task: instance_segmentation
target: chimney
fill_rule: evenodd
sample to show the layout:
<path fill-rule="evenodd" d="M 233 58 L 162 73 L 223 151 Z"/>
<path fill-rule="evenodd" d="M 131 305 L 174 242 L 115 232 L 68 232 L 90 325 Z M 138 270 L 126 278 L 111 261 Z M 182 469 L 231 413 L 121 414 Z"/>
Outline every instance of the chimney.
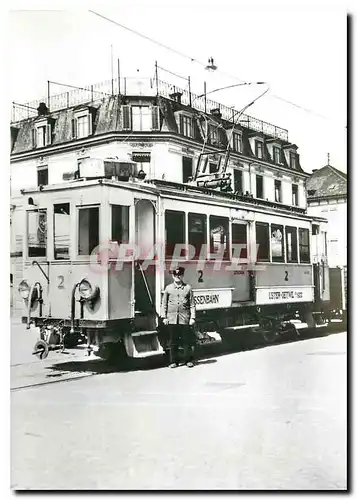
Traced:
<path fill-rule="evenodd" d="M 211 110 L 210 113 L 214 116 L 218 118 L 221 118 L 222 116 L 221 112 L 219 108 L 215 108 Z"/>
<path fill-rule="evenodd" d="M 39 116 L 44 116 L 49 114 L 49 110 L 44 102 L 41 102 L 39 105 L 38 109 L 37 107 L 38 115 Z"/>
<path fill-rule="evenodd" d="M 169 94 L 169 97 L 174 100 L 180 104 L 181 104 L 181 101 L 182 93 L 178 92 L 173 92 L 175 93 Z"/>

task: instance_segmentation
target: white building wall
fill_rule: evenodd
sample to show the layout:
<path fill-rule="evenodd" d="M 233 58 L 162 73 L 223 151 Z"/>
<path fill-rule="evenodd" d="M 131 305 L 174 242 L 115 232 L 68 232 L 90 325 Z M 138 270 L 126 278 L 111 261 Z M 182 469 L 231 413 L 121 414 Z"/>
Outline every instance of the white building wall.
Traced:
<path fill-rule="evenodd" d="M 335 202 L 327 204 L 309 206 L 307 213 L 312 216 L 316 216 L 328 219 L 327 231 L 328 263 L 330 267 L 343 266 L 347 265 L 347 202 L 345 201 L 342 203 Z"/>

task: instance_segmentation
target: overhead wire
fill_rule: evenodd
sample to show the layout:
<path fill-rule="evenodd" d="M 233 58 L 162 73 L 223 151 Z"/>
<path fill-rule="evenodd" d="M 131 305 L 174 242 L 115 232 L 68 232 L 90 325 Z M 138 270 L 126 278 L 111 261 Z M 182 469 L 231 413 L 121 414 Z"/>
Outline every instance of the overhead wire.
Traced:
<path fill-rule="evenodd" d="M 161 47 L 193 62 L 205 67 L 208 65 L 201 61 L 196 58 L 177 50 L 142 33 L 138 31 L 132 29 L 128 27 L 93 10 L 89 10 L 89 12 L 103 19 L 120 27 Z M 329 121 L 335 121 L 332 117 L 328 117 L 291 101 L 272 93 L 268 94 L 273 98 L 277 99 L 303 111 L 307 113 L 312 114 L 319 117 Z M 235 80 L 242 83 L 249 83 L 245 80 L 243 80 L 235 75 L 230 74 L 225 72 L 221 70 L 216 69 L 215 71 L 220 74 L 226 76 Z M 347 129 L 347 126 L 343 127 Z"/>

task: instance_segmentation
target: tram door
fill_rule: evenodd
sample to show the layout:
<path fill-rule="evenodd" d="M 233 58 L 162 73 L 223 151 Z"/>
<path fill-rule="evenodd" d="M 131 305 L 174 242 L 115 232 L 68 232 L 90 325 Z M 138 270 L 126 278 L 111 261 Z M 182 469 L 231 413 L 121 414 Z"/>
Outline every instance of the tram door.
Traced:
<path fill-rule="evenodd" d="M 155 321 L 155 266 L 151 265 L 147 266 L 146 258 L 152 259 L 153 252 L 155 241 L 155 207 L 151 201 L 145 199 L 135 200 L 135 242 L 137 247 L 140 251 L 140 255 L 135 267 L 135 281 L 134 285 L 135 305 L 135 316 L 145 318 L 146 324 L 152 326 Z"/>

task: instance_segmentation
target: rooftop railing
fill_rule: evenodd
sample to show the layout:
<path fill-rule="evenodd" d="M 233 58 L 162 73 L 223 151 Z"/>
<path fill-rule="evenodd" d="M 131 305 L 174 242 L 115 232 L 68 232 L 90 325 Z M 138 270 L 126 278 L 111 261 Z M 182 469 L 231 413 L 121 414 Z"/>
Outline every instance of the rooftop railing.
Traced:
<path fill-rule="evenodd" d="M 237 115 L 236 109 L 198 95 L 164 81 L 149 78 L 123 77 L 119 79 L 108 80 L 83 88 L 73 88 L 72 90 L 33 101 L 21 104 L 13 102 L 12 117 L 12 123 L 28 119 L 37 116 L 37 109 L 41 101 L 45 103 L 52 113 L 53 112 L 80 105 L 97 103 L 104 100 L 113 95 L 119 94 L 130 96 L 154 96 L 159 95 L 170 99 L 170 94 L 181 93 L 181 103 L 200 111 L 209 113 L 213 109 L 219 109 L 223 119 L 233 122 Z M 283 140 L 288 142 L 288 131 L 284 129 L 246 114 L 242 114 L 239 120 L 240 125 L 251 130 L 257 131 L 269 136 Z"/>

